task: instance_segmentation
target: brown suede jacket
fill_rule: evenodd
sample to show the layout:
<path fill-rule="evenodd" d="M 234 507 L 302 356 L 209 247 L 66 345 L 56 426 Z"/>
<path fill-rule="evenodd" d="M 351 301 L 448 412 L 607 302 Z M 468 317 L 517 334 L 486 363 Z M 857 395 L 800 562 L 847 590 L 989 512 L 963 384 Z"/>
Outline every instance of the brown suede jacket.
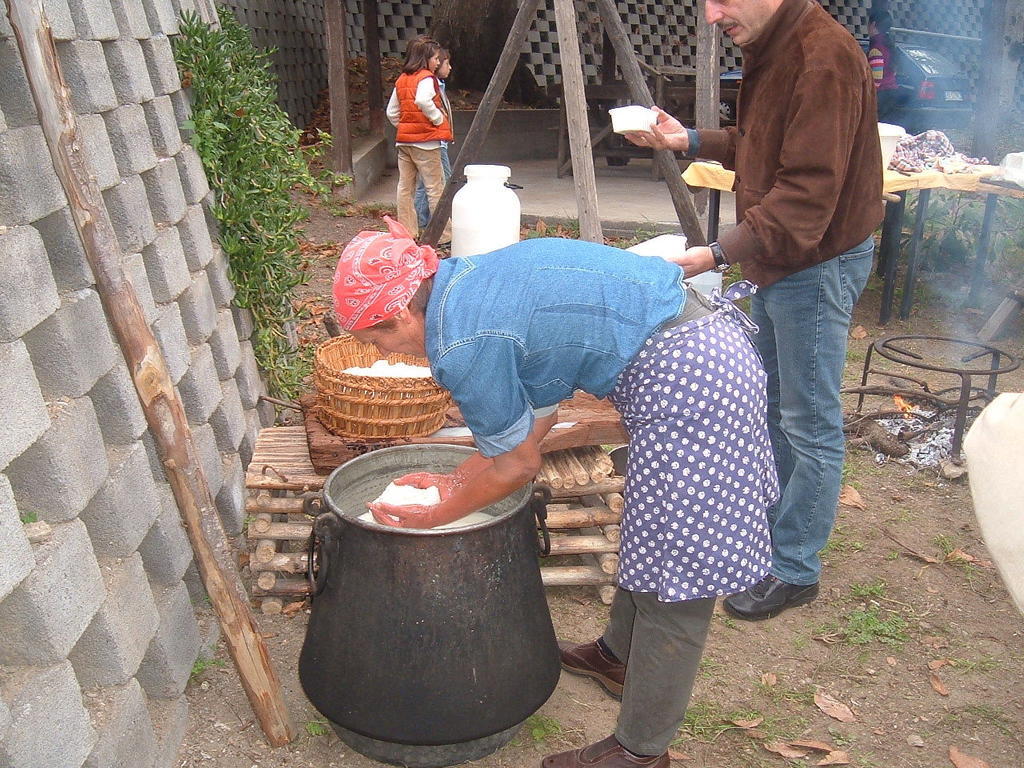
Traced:
<path fill-rule="evenodd" d="M 883 214 L 881 157 L 878 134 L 875 90 L 864 53 L 852 36 L 813 0 L 784 0 L 756 41 L 743 47 L 743 80 L 740 88 L 737 126 L 726 130 L 700 130 L 700 156 L 719 161 L 737 173 L 735 182 L 737 227 L 718 238 L 728 262 L 740 264 L 745 278 L 765 287 L 793 273 L 835 257 L 866 239 L 880 223 Z"/>

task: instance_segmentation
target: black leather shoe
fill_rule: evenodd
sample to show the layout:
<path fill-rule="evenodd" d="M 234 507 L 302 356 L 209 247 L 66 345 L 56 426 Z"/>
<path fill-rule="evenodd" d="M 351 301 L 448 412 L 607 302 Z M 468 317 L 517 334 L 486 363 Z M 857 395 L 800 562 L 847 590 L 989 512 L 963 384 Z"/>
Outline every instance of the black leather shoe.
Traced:
<path fill-rule="evenodd" d="M 724 607 L 729 614 L 737 618 L 750 621 L 762 620 L 774 617 L 786 609 L 812 602 L 819 595 L 819 587 L 817 583 L 810 585 L 794 585 L 784 582 L 769 574 L 761 581 L 740 593 L 730 596 L 723 601 Z"/>

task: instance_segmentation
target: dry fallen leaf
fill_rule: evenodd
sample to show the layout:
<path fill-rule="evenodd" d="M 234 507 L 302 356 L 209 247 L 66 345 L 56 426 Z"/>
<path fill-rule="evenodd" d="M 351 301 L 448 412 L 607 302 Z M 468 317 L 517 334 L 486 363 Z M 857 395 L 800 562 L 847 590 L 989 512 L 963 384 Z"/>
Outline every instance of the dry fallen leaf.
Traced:
<path fill-rule="evenodd" d="M 815 764 L 818 766 L 847 765 L 850 763 L 848 752 L 837 750 L 831 752 L 820 761 Z"/>
<path fill-rule="evenodd" d="M 949 759 L 956 768 L 990 768 L 989 764 L 983 760 L 966 754 L 962 752 L 955 746 L 951 745 L 949 748 Z"/>
<path fill-rule="evenodd" d="M 742 719 L 735 719 L 730 722 L 742 729 L 749 729 L 754 728 L 763 723 L 764 719 L 763 717 L 758 717 L 758 718 L 746 720 Z"/>
<path fill-rule="evenodd" d="M 895 666 L 899 663 L 898 662 L 896 658 L 892 656 L 888 656 L 887 658 L 886 656 L 886 662 L 891 666 Z"/>
<path fill-rule="evenodd" d="M 678 750 L 668 749 L 668 755 L 671 761 L 688 761 L 690 758 L 690 756 L 682 752 L 676 751 Z"/>
<path fill-rule="evenodd" d="M 939 669 L 944 666 L 952 664 L 952 660 L 945 658 L 941 659 L 935 659 L 928 662 L 928 666 L 929 670 L 935 671 Z"/>
<path fill-rule="evenodd" d="M 538 234 L 543 235 L 546 233 L 548 228 L 546 223 L 542 220 L 538 220 L 535 226 L 535 230 Z"/>
<path fill-rule="evenodd" d="M 857 325 L 852 328 L 850 332 L 850 336 L 855 339 L 863 339 L 867 337 L 868 333 L 866 329 L 861 325 Z"/>
<path fill-rule="evenodd" d="M 948 640 L 940 636 L 926 636 L 921 638 L 921 643 L 936 650 L 948 648 L 949 644 Z"/>
<path fill-rule="evenodd" d="M 770 672 L 766 673 L 762 673 L 761 680 L 762 685 L 769 687 L 774 687 L 777 683 L 777 674 Z"/>
<path fill-rule="evenodd" d="M 855 722 L 856 718 L 852 711 L 848 706 L 837 700 L 821 689 L 815 692 L 814 699 L 815 703 L 822 712 L 831 717 L 841 722 Z"/>
<path fill-rule="evenodd" d="M 785 742 L 794 747 L 810 749 L 817 751 L 822 751 L 828 753 L 835 751 L 835 748 L 831 745 L 822 741 L 810 740 L 790 740 Z"/>
<path fill-rule="evenodd" d="M 860 494 L 857 489 L 850 485 L 843 485 L 839 497 L 839 503 L 848 506 L 857 508 L 865 511 L 867 508 Z"/>
<path fill-rule="evenodd" d="M 764 749 L 790 759 L 806 757 L 810 753 L 806 750 L 795 748 L 790 746 L 784 742 L 777 741 L 773 742 L 767 742 L 763 744 Z"/>
<path fill-rule="evenodd" d="M 933 689 L 942 696 L 948 696 L 950 692 L 936 672 L 929 672 L 929 680 Z"/>

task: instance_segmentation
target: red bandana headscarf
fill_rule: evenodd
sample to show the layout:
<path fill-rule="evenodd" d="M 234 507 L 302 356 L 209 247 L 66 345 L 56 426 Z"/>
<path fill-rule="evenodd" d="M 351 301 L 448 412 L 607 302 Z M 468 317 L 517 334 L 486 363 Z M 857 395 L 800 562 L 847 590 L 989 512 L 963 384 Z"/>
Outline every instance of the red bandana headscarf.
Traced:
<path fill-rule="evenodd" d="M 363 231 L 354 237 L 343 250 L 336 269 L 333 286 L 334 308 L 343 328 L 347 330 L 362 330 L 394 316 L 408 305 L 423 280 L 433 275 L 437 271 L 438 257 L 431 247 L 418 245 L 402 225 L 384 216 L 390 232 Z"/>

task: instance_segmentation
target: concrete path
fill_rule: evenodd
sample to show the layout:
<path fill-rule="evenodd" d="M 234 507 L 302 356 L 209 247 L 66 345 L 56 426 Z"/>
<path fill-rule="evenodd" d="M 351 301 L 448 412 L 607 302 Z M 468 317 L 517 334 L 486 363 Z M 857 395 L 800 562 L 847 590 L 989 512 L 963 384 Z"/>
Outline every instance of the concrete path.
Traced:
<path fill-rule="evenodd" d="M 657 232 L 678 231 L 678 222 L 665 182 L 651 179 L 651 164 L 649 160 L 634 159 L 625 167 L 608 167 L 600 157 L 595 164 L 599 211 L 607 235 L 644 228 Z M 524 221 L 528 222 L 538 218 L 553 220 L 577 218 L 574 183 L 571 175 L 556 179 L 554 159 L 509 162 L 512 173 L 510 181 L 524 188 L 517 191 L 521 204 Z M 362 198 L 361 202 L 394 202 L 398 176 L 396 168 L 389 168 Z M 734 195 L 723 192 L 721 208 L 721 228 L 729 228 L 735 223 Z M 706 224 L 706 212 L 699 217 Z"/>

